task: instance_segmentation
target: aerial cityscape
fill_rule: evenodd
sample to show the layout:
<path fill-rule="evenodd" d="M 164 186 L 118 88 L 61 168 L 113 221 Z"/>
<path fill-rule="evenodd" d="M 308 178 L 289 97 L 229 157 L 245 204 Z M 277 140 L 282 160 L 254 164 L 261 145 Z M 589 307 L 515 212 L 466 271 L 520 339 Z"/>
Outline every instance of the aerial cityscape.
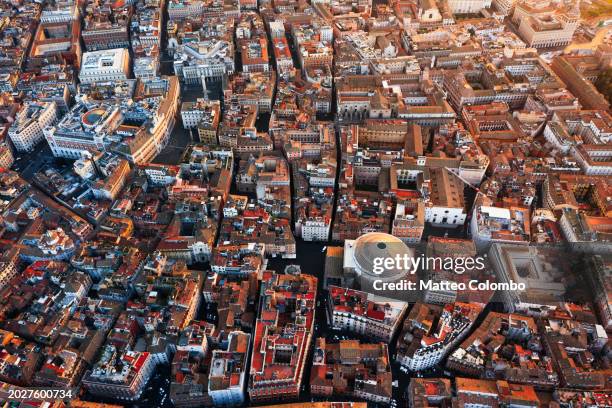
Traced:
<path fill-rule="evenodd" d="M 612 408 L 612 0 L 0 0 L 0 408 L 226 407 L 311 408 Z"/>

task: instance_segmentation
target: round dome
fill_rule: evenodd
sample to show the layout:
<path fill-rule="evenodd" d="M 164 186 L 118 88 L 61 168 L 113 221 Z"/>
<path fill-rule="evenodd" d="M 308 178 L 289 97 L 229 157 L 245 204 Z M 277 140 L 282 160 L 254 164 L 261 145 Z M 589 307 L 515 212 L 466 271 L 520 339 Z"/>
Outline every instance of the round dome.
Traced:
<path fill-rule="evenodd" d="M 89 127 L 94 126 L 98 120 L 103 117 L 106 112 L 106 110 L 102 108 L 95 108 L 91 110 L 86 112 L 82 115 L 82 120 L 83 124 Z"/>
<path fill-rule="evenodd" d="M 402 260 L 406 254 L 410 258 L 414 256 L 414 251 L 398 238 L 389 234 L 377 232 L 373 232 L 360 236 L 355 242 L 353 256 L 357 272 L 361 275 L 366 274 L 384 280 L 393 280 L 405 276 L 407 271 L 403 269 L 385 269 L 382 274 L 376 274 L 373 272 L 375 259 L 380 258 L 385 259 L 390 258 L 395 259 L 398 255 Z"/>

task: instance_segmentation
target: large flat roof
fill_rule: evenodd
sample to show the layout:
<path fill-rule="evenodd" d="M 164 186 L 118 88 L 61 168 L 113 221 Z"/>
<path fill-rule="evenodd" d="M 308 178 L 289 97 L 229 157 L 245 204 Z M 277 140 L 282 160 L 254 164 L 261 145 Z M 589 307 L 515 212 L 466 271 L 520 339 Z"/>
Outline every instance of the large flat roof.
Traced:
<path fill-rule="evenodd" d="M 87 52 L 83 54 L 81 70 L 91 70 L 105 68 L 113 68 L 115 69 L 123 67 L 124 59 L 128 57 L 128 50 L 124 48 L 116 48 L 118 49 L 113 49 L 97 51 Z"/>

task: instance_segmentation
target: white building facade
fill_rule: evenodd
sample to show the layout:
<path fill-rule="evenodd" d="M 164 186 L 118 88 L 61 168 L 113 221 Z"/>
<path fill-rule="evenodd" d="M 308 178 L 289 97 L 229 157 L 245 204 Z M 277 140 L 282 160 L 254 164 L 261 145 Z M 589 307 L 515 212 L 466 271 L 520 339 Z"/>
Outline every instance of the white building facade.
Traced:
<path fill-rule="evenodd" d="M 49 103 L 26 103 L 18 113 L 15 121 L 11 126 L 8 133 L 9 137 L 18 151 L 25 152 L 31 151 L 44 137 L 44 129 L 55 124 L 57 120 L 57 106 L 54 101 Z"/>
<path fill-rule="evenodd" d="M 130 69 L 129 65 L 130 61 L 129 53 L 126 48 L 118 48 L 106 50 L 89 52 L 83 54 L 81 69 L 79 75 L 80 83 L 87 84 L 103 81 L 110 81 L 125 80 L 129 78 L 130 74 Z"/>

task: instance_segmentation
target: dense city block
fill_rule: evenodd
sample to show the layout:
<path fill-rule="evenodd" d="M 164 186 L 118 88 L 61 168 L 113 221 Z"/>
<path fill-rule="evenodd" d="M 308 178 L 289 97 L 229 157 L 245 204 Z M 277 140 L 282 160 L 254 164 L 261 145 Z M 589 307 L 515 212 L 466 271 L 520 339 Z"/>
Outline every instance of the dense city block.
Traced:
<path fill-rule="evenodd" d="M 612 407 L 612 4 L 606 0 L 3 0 L 0 5 L 0 407 L 222 407 L 265 406 L 269 408 L 548 408 Z"/>

